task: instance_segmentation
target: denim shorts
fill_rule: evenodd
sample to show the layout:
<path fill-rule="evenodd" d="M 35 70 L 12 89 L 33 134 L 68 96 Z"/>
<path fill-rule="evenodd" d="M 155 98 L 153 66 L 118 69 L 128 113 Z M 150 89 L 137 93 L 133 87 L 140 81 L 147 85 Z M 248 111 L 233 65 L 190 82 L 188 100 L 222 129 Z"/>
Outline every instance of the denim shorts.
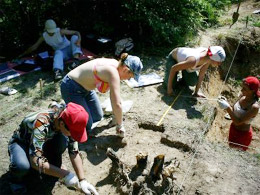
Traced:
<path fill-rule="evenodd" d="M 197 84 L 198 80 L 198 73 L 197 71 L 193 72 L 188 72 L 187 70 L 183 70 L 182 73 L 183 78 L 187 86 L 195 86 Z M 170 71 L 172 66 L 178 63 L 172 56 L 172 53 L 170 53 L 167 57 L 165 73 L 164 80 L 164 85 L 166 88 L 167 89 L 169 74 L 170 76 Z M 173 80 L 173 85 L 172 83 L 173 89 L 176 86 L 177 82 L 177 72 Z"/>

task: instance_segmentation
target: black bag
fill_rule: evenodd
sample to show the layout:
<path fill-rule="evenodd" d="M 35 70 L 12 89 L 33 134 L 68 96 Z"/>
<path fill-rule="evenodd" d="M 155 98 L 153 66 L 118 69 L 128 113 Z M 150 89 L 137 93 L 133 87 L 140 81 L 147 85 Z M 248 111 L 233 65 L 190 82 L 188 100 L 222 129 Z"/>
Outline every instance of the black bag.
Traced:
<path fill-rule="evenodd" d="M 37 55 L 35 60 L 37 65 L 40 66 L 43 71 L 51 71 L 53 68 L 53 57 L 49 55 L 48 51 L 47 51 L 40 53 Z"/>
<path fill-rule="evenodd" d="M 14 70 L 25 72 L 29 72 L 34 70 L 34 69 L 38 67 L 38 65 L 34 62 L 30 63 L 29 61 L 28 63 L 26 59 L 25 61 L 23 61 L 18 65 L 13 67 Z"/>
<path fill-rule="evenodd" d="M 122 53 L 127 52 L 129 52 L 134 46 L 133 39 L 129 37 L 130 38 L 125 38 L 120 40 L 115 43 L 115 48 L 116 48 L 115 52 L 115 56 L 119 57 Z"/>
<path fill-rule="evenodd" d="M 100 54 L 104 53 L 109 52 L 111 51 L 113 47 L 113 43 L 112 39 L 104 37 L 93 35 L 95 34 L 87 34 L 85 37 L 85 42 L 84 46 L 89 50 L 96 54 Z"/>

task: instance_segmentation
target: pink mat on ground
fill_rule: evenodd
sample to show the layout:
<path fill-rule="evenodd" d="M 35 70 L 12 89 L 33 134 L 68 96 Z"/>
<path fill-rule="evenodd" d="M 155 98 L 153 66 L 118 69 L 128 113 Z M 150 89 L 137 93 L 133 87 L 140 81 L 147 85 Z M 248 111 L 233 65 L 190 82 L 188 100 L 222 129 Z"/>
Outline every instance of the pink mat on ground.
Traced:
<path fill-rule="evenodd" d="M 35 65 L 35 61 L 33 57 L 25 57 L 27 58 L 22 58 L 13 62 L 9 61 L 2 63 L 0 63 L 0 83 L 7 81 L 14 78 L 18 77 L 22 75 L 27 74 L 32 72 L 41 70 L 41 67 L 36 64 Z M 95 57 L 95 54 L 83 48 L 82 49 L 83 55 L 81 55 L 79 59 L 82 61 L 86 60 L 87 61 Z M 72 62 L 72 60 L 69 60 L 64 63 L 67 64 L 68 64 Z"/>

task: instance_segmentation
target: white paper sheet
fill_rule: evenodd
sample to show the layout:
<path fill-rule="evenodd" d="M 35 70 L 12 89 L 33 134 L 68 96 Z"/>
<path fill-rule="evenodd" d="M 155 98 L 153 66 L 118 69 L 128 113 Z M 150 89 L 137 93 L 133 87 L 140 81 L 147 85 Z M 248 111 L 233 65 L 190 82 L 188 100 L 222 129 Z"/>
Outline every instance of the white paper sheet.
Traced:
<path fill-rule="evenodd" d="M 160 76 L 155 73 L 151 73 L 144 75 L 140 75 L 139 80 L 138 82 L 132 78 L 129 80 L 127 80 L 125 81 L 129 87 L 133 88 L 138 87 L 142 87 L 151 85 L 158 84 L 163 82 L 163 80 Z"/>
<path fill-rule="evenodd" d="M 105 114 L 111 114 L 112 112 L 112 107 L 111 103 L 110 98 L 106 99 L 101 105 L 101 106 Z M 125 101 L 122 101 L 122 109 L 123 113 L 124 113 L 128 112 L 131 108 L 133 104 L 133 101 L 129 100 Z"/>

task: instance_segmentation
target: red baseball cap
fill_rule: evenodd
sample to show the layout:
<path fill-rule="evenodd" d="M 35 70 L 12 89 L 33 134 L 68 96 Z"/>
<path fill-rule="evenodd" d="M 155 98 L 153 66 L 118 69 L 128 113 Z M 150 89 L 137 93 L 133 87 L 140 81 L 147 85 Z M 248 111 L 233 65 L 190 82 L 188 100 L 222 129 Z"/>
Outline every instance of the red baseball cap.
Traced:
<path fill-rule="evenodd" d="M 248 77 L 244 79 L 244 82 L 248 85 L 251 90 L 255 91 L 255 93 L 259 98 L 260 96 L 260 90 L 259 92 L 260 83 L 258 79 L 258 78 L 252 76 L 248 76 Z"/>
<path fill-rule="evenodd" d="M 76 141 L 80 142 L 84 142 L 87 141 L 87 136 L 86 127 L 89 117 L 88 113 L 86 111 L 82 106 L 75 103 L 69 102 L 71 103 L 68 103 L 64 111 L 62 112 L 60 116 L 65 123 L 69 130 L 72 138 Z"/>

